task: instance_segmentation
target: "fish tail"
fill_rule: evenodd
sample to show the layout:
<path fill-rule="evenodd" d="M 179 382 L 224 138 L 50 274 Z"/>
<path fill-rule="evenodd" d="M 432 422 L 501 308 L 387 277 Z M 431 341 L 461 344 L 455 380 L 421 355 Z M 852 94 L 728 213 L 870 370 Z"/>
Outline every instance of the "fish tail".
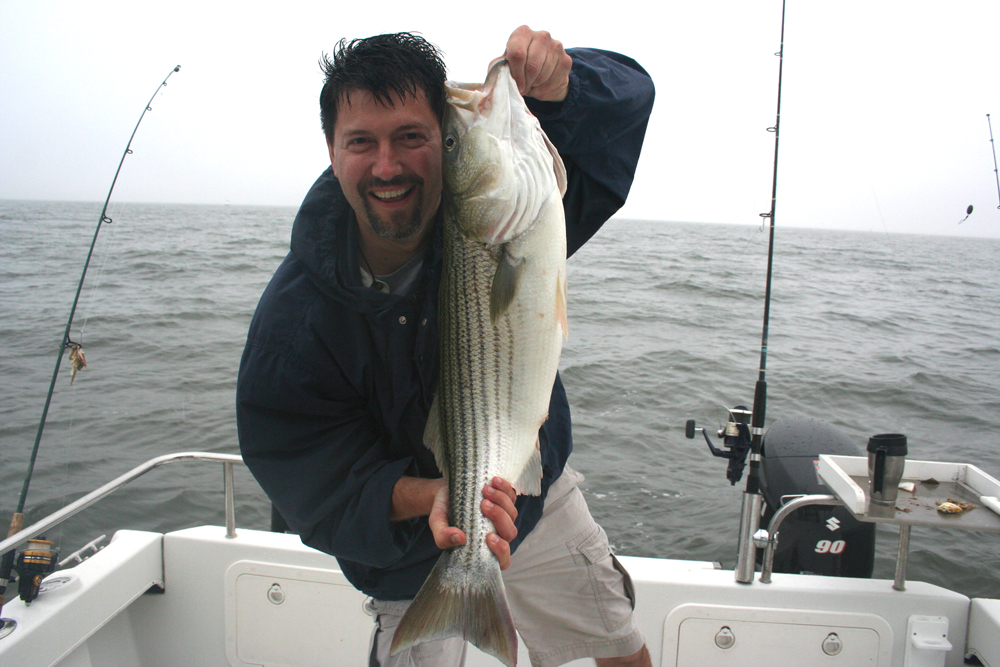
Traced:
<path fill-rule="evenodd" d="M 457 636 L 462 637 L 484 652 L 493 656 L 509 667 L 516 665 L 517 649 L 516 632 L 508 605 L 498 563 L 494 558 L 484 565 L 489 569 L 477 575 L 451 563 L 455 552 L 444 552 L 396 627 L 390 649 L 391 655 L 420 643 Z"/>

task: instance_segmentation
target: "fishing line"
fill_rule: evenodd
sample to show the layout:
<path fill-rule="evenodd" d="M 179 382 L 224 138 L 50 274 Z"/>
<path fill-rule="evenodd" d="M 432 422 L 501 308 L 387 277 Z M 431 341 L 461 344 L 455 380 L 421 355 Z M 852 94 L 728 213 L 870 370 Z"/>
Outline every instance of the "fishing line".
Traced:
<path fill-rule="evenodd" d="M 120 225 L 110 225 L 110 235 L 105 235 L 96 278 L 91 286 L 89 302 L 84 309 L 83 322 L 78 328 L 77 341 L 82 345 L 84 341 L 89 316 L 93 309 L 97 294 L 103 281 L 103 276 L 110 256 L 111 250 L 114 246 Z M 77 445 L 77 411 L 71 410 L 66 430 L 66 443 L 68 447 L 75 450 Z M 64 504 L 69 495 L 70 484 L 69 475 L 70 462 L 67 458 L 63 464 L 63 482 L 61 488 L 66 489 L 66 493 L 61 496 Z M 55 535 L 48 538 L 61 548 L 65 533 L 65 522 L 58 525 Z M 120 218 L 125 208 L 124 203 L 118 203 L 115 216 Z M 70 382 L 70 392 L 78 389 Z"/>
<path fill-rule="evenodd" d="M 998 205 L 997 209 L 1000 209 L 1000 173 L 997 168 L 997 162 L 995 149 L 995 145 L 992 133 L 992 127 L 989 113 L 986 114 L 988 123 L 990 140 L 993 157 L 995 178 L 997 183 Z"/>
<path fill-rule="evenodd" d="M 719 338 L 725 336 L 723 343 L 728 344 L 733 332 L 732 322 L 723 318 L 712 317 L 707 319 L 709 331 L 706 341 L 710 346 L 718 342 Z M 725 311 L 723 304 L 724 300 L 734 298 L 726 294 L 722 286 L 713 289 L 715 293 L 712 298 L 710 312 L 716 313 Z M 745 271 L 739 276 L 742 280 L 733 284 L 739 288 L 745 288 L 749 293 L 752 284 L 756 286 L 758 274 L 756 266 L 753 270 Z M 755 226 L 749 234 L 741 251 L 735 254 L 737 261 L 749 256 L 748 249 L 753 245 L 758 235 L 764 231 L 763 227 L 759 228 Z M 718 418 L 718 411 L 716 417 L 721 430 L 722 422 Z M 724 406 L 718 406 L 725 410 L 729 410 Z"/>
<path fill-rule="evenodd" d="M 128 155 L 132 154 L 131 143 L 147 111 L 151 110 L 151 104 L 161 89 L 167 85 L 167 81 L 172 74 L 181 70 L 179 65 L 170 71 L 157 88 L 142 112 L 123 153 L 101 212 L 80 278 L 63 335 L 59 347 L 55 367 L 51 379 L 21 492 L 16 509 L 12 516 L 8 538 L 22 531 L 24 508 L 36 460 L 43 431 L 63 356 L 69 348 L 71 357 L 82 349 L 70 339 L 70 333 L 89 265 L 91 261 L 102 225 L 112 223 L 113 219 L 107 216 L 109 202 L 125 159 Z M 15 558 L 15 550 L 11 549 L 3 555 L 0 564 L 0 605 L 2 605 Z"/>
<path fill-rule="evenodd" d="M 755 227 L 746 238 L 746 241 L 741 251 L 735 254 L 736 259 L 740 259 L 751 256 L 747 251 L 755 242 L 757 235 L 765 231 L 765 225 L 763 224 L 759 227 Z M 728 322 L 722 321 L 713 317 L 710 321 L 710 333 L 708 341 L 714 343 L 718 338 L 720 329 L 724 326 L 729 327 Z M 743 282 L 737 284 L 741 287 L 745 287 L 756 283 L 756 271 L 744 273 Z M 714 312 L 722 312 L 722 302 L 727 296 L 720 291 L 714 298 L 714 306 L 711 310 Z"/>
<path fill-rule="evenodd" d="M 881 248 L 884 255 L 891 256 L 896 249 L 896 245 L 897 241 L 890 235 L 887 228 L 874 185 L 870 185 L 873 197 L 883 230 L 883 233 L 885 237 L 885 244 Z"/>
<path fill-rule="evenodd" d="M 889 239 L 889 235 L 884 219 L 877 194 L 873 185 L 870 185 L 872 191 L 873 197 L 883 230 L 887 240 Z"/>
<path fill-rule="evenodd" d="M 81 345 L 89 318 L 90 313 L 93 312 L 93 308 L 99 288 L 103 281 L 103 277 L 109 258 L 112 247 L 114 247 L 118 230 L 120 226 L 111 226 L 110 237 L 104 245 L 104 250 L 98 266 L 97 276 L 91 289 L 91 294 L 89 302 L 84 310 L 83 322 L 79 328 L 79 334 Z M 124 211 L 124 204 L 119 204 L 119 209 L 115 216 L 119 217 Z"/>

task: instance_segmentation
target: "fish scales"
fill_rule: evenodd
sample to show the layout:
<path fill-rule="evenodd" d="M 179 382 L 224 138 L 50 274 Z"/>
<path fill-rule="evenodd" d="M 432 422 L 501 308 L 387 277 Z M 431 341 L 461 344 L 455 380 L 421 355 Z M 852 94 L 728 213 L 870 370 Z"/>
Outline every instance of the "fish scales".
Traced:
<path fill-rule="evenodd" d="M 442 354 L 441 370 L 450 380 L 440 384 L 442 423 L 449 425 L 446 443 L 462 443 L 448 449 L 461 457 L 449 478 L 449 496 L 452 500 L 451 518 L 455 526 L 462 527 L 474 548 L 457 550 L 463 562 L 472 562 L 474 552 L 489 553 L 484 539 L 494 526 L 480 511 L 481 489 L 501 471 L 510 434 L 502 417 L 510 412 L 514 398 L 512 329 L 513 323 L 509 312 L 495 325 L 491 324 L 489 314 L 490 288 L 497 264 L 495 253 L 483 244 L 469 241 L 450 227 L 445 230 L 446 253 L 450 254 L 449 269 L 443 277 L 442 293 L 450 297 L 439 304 L 439 316 L 442 338 L 462 341 L 466 354 Z"/>
<path fill-rule="evenodd" d="M 451 86 L 444 128 L 444 257 L 438 310 L 440 341 L 439 383 L 424 436 L 449 484 L 449 521 L 466 533 L 466 544 L 444 551 L 397 627 L 391 644 L 391 654 L 423 642 L 459 635 L 507 665 L 516 663 L 517 641 L 498 562 L 487 545 L 487 535 L 496 528 L 481 512 L 482 490 L 496 475 L 510 481 L 518 493 L 540 495 L 542 474 L 538 432 L 545 419 L 566 329 L 565 230 L 561 199 L 565 186 L 565 169 L 557 153 L 520 97 L 505 62 L 493 67 L 482 90 Z"/>

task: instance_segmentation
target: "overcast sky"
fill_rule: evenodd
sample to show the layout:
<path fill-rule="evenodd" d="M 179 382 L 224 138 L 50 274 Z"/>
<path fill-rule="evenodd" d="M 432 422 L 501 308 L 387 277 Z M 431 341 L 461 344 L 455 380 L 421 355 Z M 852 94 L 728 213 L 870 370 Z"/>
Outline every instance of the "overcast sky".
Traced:
<path fill-rule="evenodd" d="M 373 2 L 78 2 L 0 0 L 0 198 L 102 201 L 142 107 L 173 66 L 181 65 L 143 120 L 115 191 L 115 201 L 297 205 L 328 159 L 318 120 L 318 94 L 323 81 L 316 61 L 341 38 L 404 30 L 418 31 L 442 49 L 453 80 L 481 81 L 490 58 L 500 54 L 510 32 L 522 23 L 549 31 L 568 46 L 592 46 L 623 52 L 637 59 L 655 79 L 657 99 L 632 194 L 620 218 L 757 224 L 770 205 L 773 141 L 779 58 L 781 0 L 719 0 L 648 2 Z M 1000 237 L 1000 212 L 986 113 L 992 114 L 994 136 L 1000 139 L 1000 3 L 996 0 L 921 1 L 857 0 L 788 0 L 776 225 Z M 976 210 L 959 226 L 970 203 Z"/>

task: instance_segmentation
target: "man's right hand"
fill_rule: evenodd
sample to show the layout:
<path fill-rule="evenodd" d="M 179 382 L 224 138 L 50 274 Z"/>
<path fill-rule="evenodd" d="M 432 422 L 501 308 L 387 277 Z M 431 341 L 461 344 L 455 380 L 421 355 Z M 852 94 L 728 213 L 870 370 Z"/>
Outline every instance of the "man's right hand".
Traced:
<path fill-rule="evenodd" d="M 443 550 L 464 544 L 468 539 L 461 529 L 450 525 L 449 518 L 448 487 L 443 478 L 432 480 L 408 477 L 403 477 L 397 482 L 393 496 L 393 519 L 411 518 L 426 513 L 437 546 Z M 498 477 L 494 477 L 491 484 L 484 487 L 481 508 L 485 516 L 493 522 L 496 532 L 487 535 L 487 545 L 497 557 L 502 570 L 510 566 L 510 542 L 518 535 L 514 521 L 518 514 L 515 506 L 516 494 L 508 482 Z M 429 505 L 426 512 L 421 511 L 420 505 Z"/>
<path fill-rule="evenodd" d="M 552 38 L 548 31 L 535 31 L 526 25 L 522 25 L 511 34 L 508 40 L 503 57 L 508 61 L 511 75 L 523 96 L 541 100 L 558 102 L 566 99 L 569 89 L 569 74 L 572 68 L 572 58 L 565 50 L 561 42 Z"/>

